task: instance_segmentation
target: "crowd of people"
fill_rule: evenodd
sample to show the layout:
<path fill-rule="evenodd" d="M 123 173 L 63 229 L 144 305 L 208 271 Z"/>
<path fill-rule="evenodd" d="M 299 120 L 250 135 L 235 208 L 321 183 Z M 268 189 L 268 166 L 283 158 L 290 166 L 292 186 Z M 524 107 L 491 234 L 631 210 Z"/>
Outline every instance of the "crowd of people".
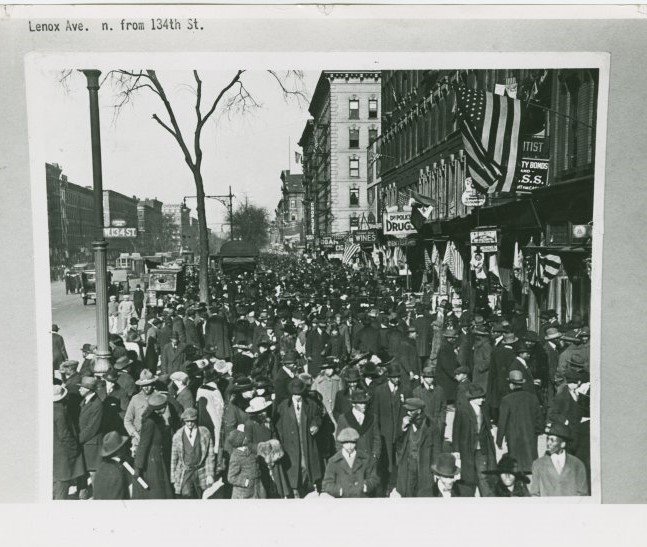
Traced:
<path fill-rule="evenodd" d="M 54 376 L 54 499 L 101 499 L 369 497 L 566 496 L 590 494 L 589 397 L 589 329 L 575 316 L 568 325 L 559 325 L 555 311 L 545 309 L 538 332 L 528 330 L 528 321 L 519 305 L 508 314 L 486 308 L 471 309 L 467 300 L 406 291 L 396 279 L 374 270 L 351 269 L 337 263 L 303 257 L 264 255 L 255 271 L 211 279 L 211 302 L 199 302 L 190 283 L 183 297 L 172 296 L 142 310 L 110 334 L 111 368 L 107 373 L 94 371 L 94 346 L 85 343 L 82 363 L 61 357 L 60 346 Z"/>

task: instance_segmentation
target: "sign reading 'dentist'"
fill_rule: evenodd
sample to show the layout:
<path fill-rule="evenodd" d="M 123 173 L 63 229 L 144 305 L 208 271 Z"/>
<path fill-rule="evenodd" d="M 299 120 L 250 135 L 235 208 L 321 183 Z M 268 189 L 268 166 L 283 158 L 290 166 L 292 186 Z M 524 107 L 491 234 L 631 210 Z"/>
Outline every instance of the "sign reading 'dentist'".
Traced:
<path fill-rule="evenodd" d="M 527 193 L 547 185 L 549 166 L 549 154 L 548 141 L 545 137 L 529 136 L 522 139 L 520 143 L 520 150 L 521 158 L 518 165 L 516 180 L 516 192 L 521 193 Z"/>
<path fill-rule="evenodd" d="M 417 233 L 410 220 L 411 214 L 410 212 L 384 212 L 383 219 L 383 232 L 385 235 L 404 236 Z"/>

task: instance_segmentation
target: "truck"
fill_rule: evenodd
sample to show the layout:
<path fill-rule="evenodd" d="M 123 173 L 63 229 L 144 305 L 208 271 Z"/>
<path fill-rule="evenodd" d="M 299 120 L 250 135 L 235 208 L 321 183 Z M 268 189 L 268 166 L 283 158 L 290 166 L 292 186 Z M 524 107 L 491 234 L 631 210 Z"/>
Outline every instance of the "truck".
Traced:
<path fill-rule="evenodd" d="M 217 256 L 217 261 L 222 272 L 226 274 L 236 275 L 245 272 L 253 272 L 257 266 L 259 254 L 259 250 L 252 244 L 244 241 L 228 241 L 222 245 Z"/>

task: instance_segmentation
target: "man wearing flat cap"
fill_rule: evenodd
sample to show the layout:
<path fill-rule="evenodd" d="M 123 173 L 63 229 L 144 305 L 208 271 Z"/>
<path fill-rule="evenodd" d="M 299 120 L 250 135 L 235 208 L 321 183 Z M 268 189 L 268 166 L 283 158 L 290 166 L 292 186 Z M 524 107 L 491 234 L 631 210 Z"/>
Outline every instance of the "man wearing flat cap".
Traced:
<path fill-rule="evenodd" d="M 433 457 L 442 452 L 446 425 L 447 400 L 443 388 L 435 385 L 435 373 L 433 367 L 429 366 L 423 369 L 421 376 L 422 376 L 420 385 L 413 389 L 413 397 L 419 398 L 425 402 L 425 413 L 428 419 L 431 430 Z"/>
<path fill-rule="evenodd" d="M 370 455 L 377 461 L 380 455 L 381 447 L 381 440 L 377 428 L 374 413 L 367 411 L 370 398 L 369 394 L 363 390 L 355 390 L 350 396 L 350 402 L 352 406 L 349 410 L 339 416 L 337 424 L 337 430 L 340 431 L 345 428 L 351 428 L 358 432 L 359 436 L 357 443 L 357 449 Z"/>
<path fill-rule="evenodd" d="M 457 407 L 453 425 L 452 441 L 454 452 L 460 454 L 461 466 L 461 489 L 464 496 L 474 496 L 477 486 L 481 497 L 491 496 L 492 492 L 489 478 L 483 473 L 496 468 L 496 456 L 494 442 L 490 428 L 490 422 L 487 408 L 483 405 L 485 393 L 481 387 L 474 385 L 470 385 L 466 393 L 468 404 Z"/>
<path fill-rule="evenodd" d="M 337 442 L 343 447 L 331 457 L 327 464 L 322 485 L 322 491 L 336 498 L 361 498 L 371 496 L 376 488 L 379 482 L 375 469 L 375 461 L 371 454 L 356 449 L 359 438 L 359 434 L 355 429 L 348 427 L 340 430 L 337 436 Z"/>
<path fill-rule="evenodd" d="M 589 491 L 585 466 L 578 458 L 566 452 L 566 444 L 571 438 L 571 429 L 567 419 L 557 417 L 546 424 L 546 454 L 533 461 L 531 481 L 529 489 L 531 495 L 544 497 L 553 496 L 589 496 Z"/>
<path fill-rule="evenodd" d="M 431 496 L 433 483 L 432 479 L 431 466 L 433 459 L 432 434 L 428 419 L 425 414 L 426 403 L 418 398 L 407 398 L 404 402 L 403 407 L 406 412 L 402 422 L 398 438 L 396 457 L 397 467 L 397 473 L 396 490 L 401 497 L 424 497 Z"/>
<path fill-rule="evenodd" d="M 528 381 L 520 370 L 512 369 L 509 374 L 510 392 L 501 399 L 500 412 L 496 441 L 498 447 L 502 448 L 504 439 L 507 444 L 508 454 L 515 459 L 523 470 L 530 470 L 532 463 L 538 457 L 537 446 L 538 435 L 543 432 L 544 418 L 542 410 L 535 394 L 525 390 L 524 385 Z"/>
<path fill-rule="evenodd" d="M 283 461 L 288 482 L 294 497 L 300 497 L 313 490 L 323 476 L 322 464 L 315 436 L 321 425 L 321 417 L 318 412 L 316 403 L 309 398 L 305 397 L 306 387 L 303 381 L 295 377 L 290 384 L 290 397 L 278 405 L 276 417 L 276 430 L 280 441 L 286 455 Z"/>
<path fill-rule="evenodd" d="M 170 380 L 172 384 L 169 392 L 172 398 L 172 402 L 176 407 L 179 415 L 186 409 L 195 407 L 195 399 L 188 385 L 190 379 L 188 374 L 183 371 L 176 371 L 170 375 Z"/>
<path fill-rule="evenodd" d="M 198 414 L 195 408 L 189 407 L 182 412 L 181 419 L 184 425 L 173 436 L 172 441 L 170 475 L 170 480 L 174 486 L 175 494 L 183 499 L 201 499 L 204 491 L 213 484 L 215 473 L 215 460 L 213 440 L 209 431 L 206 427 L 197 425 Z"/>
<path fill-rule="evenodd" d="M 82 446 L 86 468 L 89 473 L 91 483 L 95 471 L 100 461 L 100 449 L 101 441 L 104 431 L 102 431 L 103 415 L 103 405 L 96 393 L 98 381 L 95 377 L 83 377 L 79 386 L 79 393 L 82 398 L 80 405 L 79 420 L 79 442 Z M 90 495 L 88 488 L 84 488 L 80 493 L 80 497 L 84 498 Z"/>

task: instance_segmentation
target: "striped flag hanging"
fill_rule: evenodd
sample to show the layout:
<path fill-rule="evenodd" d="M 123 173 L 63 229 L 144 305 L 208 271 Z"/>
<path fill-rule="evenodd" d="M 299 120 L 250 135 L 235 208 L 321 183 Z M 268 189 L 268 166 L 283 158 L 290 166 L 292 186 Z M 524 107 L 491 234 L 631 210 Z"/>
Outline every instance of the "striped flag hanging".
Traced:
<path fill-rule="evenodd" d="M 431 256 L 431 260 L 438 276 L 440 275 L 440 257 L 435 243 L 433 243 L 432 248 Z"/>
<path fill-rule="evenodd" d="M 348 241 L 345 246 L 343 255 L 342 260 L 342 264 L 346 264 L 350 263 L 354 256 L 359 252 L 361 248 L 359 244 L 353 243 Z"/>
<path fill-rule="evenodd" d="M 454 278 L 460 282 L 463 278 L 463 271 L 464 267 L 462 258 L 459 253 L 455 245 L 452 241 L 448 241 L 446 249 L 443 264 L 447 265 L 449 270 Z"/>
<path fill-rule="evenodd" d="M 561 259 L 559 255 L 537 253 L 535 260 L 535 268 L 531 276 L 530 283 L 537 288 L 542 288 L 548 285 L 553 278 L 558 274 L 562 264 Z"/>
<path fill-rule="evenodd" d="M 408 189 L 399 189 L 397 195 L 397 205 L 399 209 L 410 206 L 411 194 L 411 189 L 407 188 Z"/>
<path fill-rule="evenodd" d="M 457 89 L 457 109 L 461 134 L 467 157 L 467 167 L 475 188 L 482 193 L 509 192 L 513 190 L 518 155 L 521 120 L 521 105 L 520 100 L 462 86 Z"/>
<path fill-rule="evenodd" d="M 425 266 L 425 270 L 431 270 L 432 266 L 433 266 L 433 262 L 427 249 L 425 249 L 424 252 Z"/>

